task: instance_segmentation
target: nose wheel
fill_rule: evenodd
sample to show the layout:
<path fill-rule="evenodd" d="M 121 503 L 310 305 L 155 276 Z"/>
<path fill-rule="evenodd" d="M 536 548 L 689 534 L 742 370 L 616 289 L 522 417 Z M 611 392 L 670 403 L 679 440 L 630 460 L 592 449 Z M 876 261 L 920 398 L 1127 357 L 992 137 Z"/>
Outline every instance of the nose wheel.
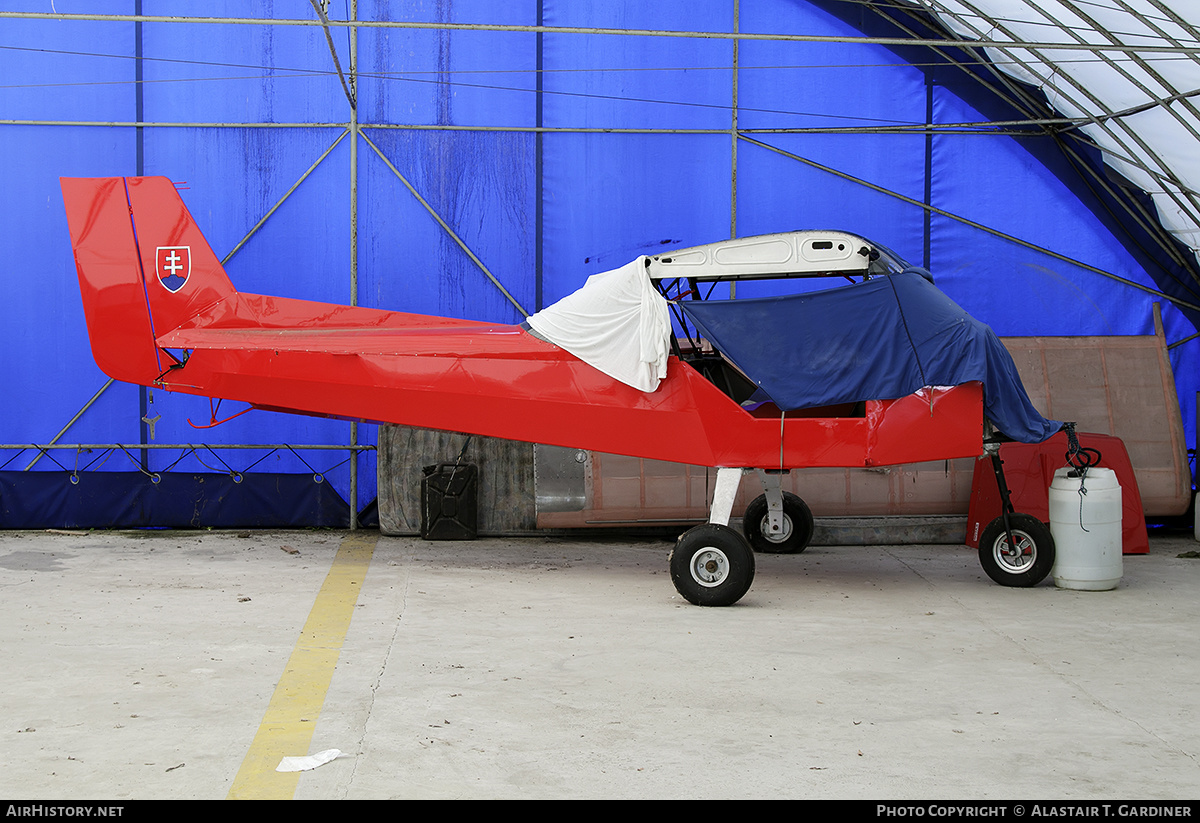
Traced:
<path fill-rule="evenodd" d="M 1007 587 L 1035 587 L 1052 571 L 1056 553 L 1054 539 L 1047 525 L 1030 515 L 1014 511 L 999 452 L 998 446 L 988 450 L 1002 502 L 1002 514 L 990 522 L 980 537 L 978 548 L 979 561 L 984 570 L 994 582 Z"/>
<path fill-rule="evenodd" d="M 1002 586 L 1013 587 L 1032 587 L 1041 582 L 1052 570 L 1055 557 L 1055 547 L 1052 535 L 1046 525 L 1028 514 L 1015 513 L 1008 516 L 1011 529 L 1011 541 L 1002 516 L 996 518 L 984 529 L 980 538 L 978 552 L 981 565 L 991 579 Z"/>

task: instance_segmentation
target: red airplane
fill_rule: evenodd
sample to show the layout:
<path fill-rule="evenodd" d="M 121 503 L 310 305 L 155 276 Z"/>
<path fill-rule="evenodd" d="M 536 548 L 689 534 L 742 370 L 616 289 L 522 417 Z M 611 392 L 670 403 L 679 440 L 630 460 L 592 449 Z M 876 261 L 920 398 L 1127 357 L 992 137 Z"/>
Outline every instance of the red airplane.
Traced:
<path fill-rule="evenodd" d="M 991 454 L 1003 485 L 992 429 L 994 396 L 1018 394 L 1029 404 L 1024 389 L 960 367 L 964 350 L 980 362 L 1000 357 L 989 345 L 961 337 L 964 328 L 989 332 L 886 249 L 844 232 L 800 232 L 748 238 L 645 257 L 614 273 L 594 276 L 580 292 L 515 326 L 242 293 L 235 289 L 170 181 L 162 177 L 62 178 L 61 183 L 92 350 L 98 366 L 112 378 L 165 390 L 245 402 L 256 408 L 444 430 L 715 467 L 717 477 L 710 521 L 681 535 L 670 560 L 673 581 L 684 598 L 699 605 L 729 605 L 741 598 L 754 580 L 754 551 L 802 552 L 813 532 L 812 514 L 800 498 L 780 490 L 780 476 L 793 468 L 881 466 Z M 1006 508 L 980 543 L 981 563 L 1002 585 L 1035 586 L 1053 564 L 1053 542 L 1046 525 Z M 787 298 L 705 300 L 700 293 L 714 282 L 828 276 L 845 276 L 852 285 Z M 742 474 L 757 473 L 765 490 L 744 515 L 745 536 L 728 525 Z M 1017 436 L 1018 423 L 999 427 L 1005 435 L 1037 442 L 1059 428 L 1035 413 L 1030 432 Z M 740 345 L 714 310 L 726 305 L 757 335 Z M 753 312 L 789 305 L 816 302 L 815 312 L 772 320 Z M 867 361 L 886 382 L 885 389 L 862 383 L 852 361 Z M 615 304 L 626 315 L 616 331 L 594 328 Z M 868 314 L 881 305 L 900 312 L 878 322 Z M 790 383 L 803 371 L 812 386 L 795 394 Z M 893 351 L 879 341 L 890 334 L 900 341 Z M 810 348 L 822 351 L 813 374 Z M 615 347 L 618 363 L 604 359 Z"/>

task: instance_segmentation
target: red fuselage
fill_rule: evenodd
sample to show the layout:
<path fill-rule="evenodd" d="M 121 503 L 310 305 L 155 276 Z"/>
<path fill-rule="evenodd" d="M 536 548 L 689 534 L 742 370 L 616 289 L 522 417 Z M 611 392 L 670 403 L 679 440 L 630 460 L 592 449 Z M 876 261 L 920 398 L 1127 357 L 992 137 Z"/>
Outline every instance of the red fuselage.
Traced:
<path fill-rule="evenodd" d="M 170 183 L 162 178 L 63 179 L 63 190 L 94 357 L 105 372 L 118 379 L 179 392 L 242 401 L 267 409 L 463 432 L 706 466 L 775 468 L 876 466 L 974 456 L 983 450 L 982 390 L 978 382 L 926 391 L 897 400 L 868 400 L 860 416 L 812 416 L 823 412 L 748 411 L 674 356 L 657 391 L 643 392 L 615 380 L 558 347 L 518 327 L 237 293 Z M 187 249 L 187 271 L 176 272 L 181 256 L 171 255 L 172 277 L 168 286 L 158 272 L 165 249 Z"/>

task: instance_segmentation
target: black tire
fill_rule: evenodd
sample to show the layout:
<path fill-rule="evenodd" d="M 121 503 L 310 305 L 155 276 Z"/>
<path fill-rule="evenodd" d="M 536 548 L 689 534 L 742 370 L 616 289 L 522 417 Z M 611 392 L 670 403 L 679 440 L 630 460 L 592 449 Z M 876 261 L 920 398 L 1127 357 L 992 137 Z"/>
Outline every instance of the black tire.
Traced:
<path fill-rule="evenodd" d="M 768 505 L 765 495 L 760 495 L 747 506 L 743 519 L 743 530 L 749 543 L 755 551 L 763 553 L 800 553 L 806 549 L 814 534 L 814 519 L 809 507 L 800 497 L 788 492 L 783 492 L 783 532 L 778 535 L 770 535 L 768 529 Z"/>
<path fill-rule="evenodd" d="M 1015 513 L 1009 516 L 1014 539 L 1019 549 L 1014 553 L 1009 543 L 1003 517 L 997 517 L 983 530 L 978 549 L 980 563 L 990 578 L 1001 586 L 1016 587 L 1032 587 L 1041 582 L 1051 571 L 1055 560 L 1055 547 L 1053 538 L 1047 526 L 1032 515 Z"/>
<path fill-rule="evenodd" d="M 678 592 L 692 604 L 703 606 L 727 606 L 736 603 L 749 589 L 754 577 L 755 565 L 753 552 L 745 539 L 735 530 L 725 525 L 706 523 L 689 529 L 679 539 L 670 556 L 671 578 Z"/>

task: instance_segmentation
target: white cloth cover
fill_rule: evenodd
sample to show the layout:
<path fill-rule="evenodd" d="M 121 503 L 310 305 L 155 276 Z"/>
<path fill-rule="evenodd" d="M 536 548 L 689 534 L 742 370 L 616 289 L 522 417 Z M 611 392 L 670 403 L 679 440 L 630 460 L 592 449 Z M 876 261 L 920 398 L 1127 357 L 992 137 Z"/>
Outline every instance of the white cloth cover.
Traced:
<path fill-rule="evenodd" d="M 667 302 L 654 288 L 646 272 L 646 257 L 642 257 L 620 268 L 590 276 L 582 288 L 528 318 L 527 323 L 537 333 L 602 372 L 645 393 L 655 391 L 666 372 L 671 327 Z"/>

